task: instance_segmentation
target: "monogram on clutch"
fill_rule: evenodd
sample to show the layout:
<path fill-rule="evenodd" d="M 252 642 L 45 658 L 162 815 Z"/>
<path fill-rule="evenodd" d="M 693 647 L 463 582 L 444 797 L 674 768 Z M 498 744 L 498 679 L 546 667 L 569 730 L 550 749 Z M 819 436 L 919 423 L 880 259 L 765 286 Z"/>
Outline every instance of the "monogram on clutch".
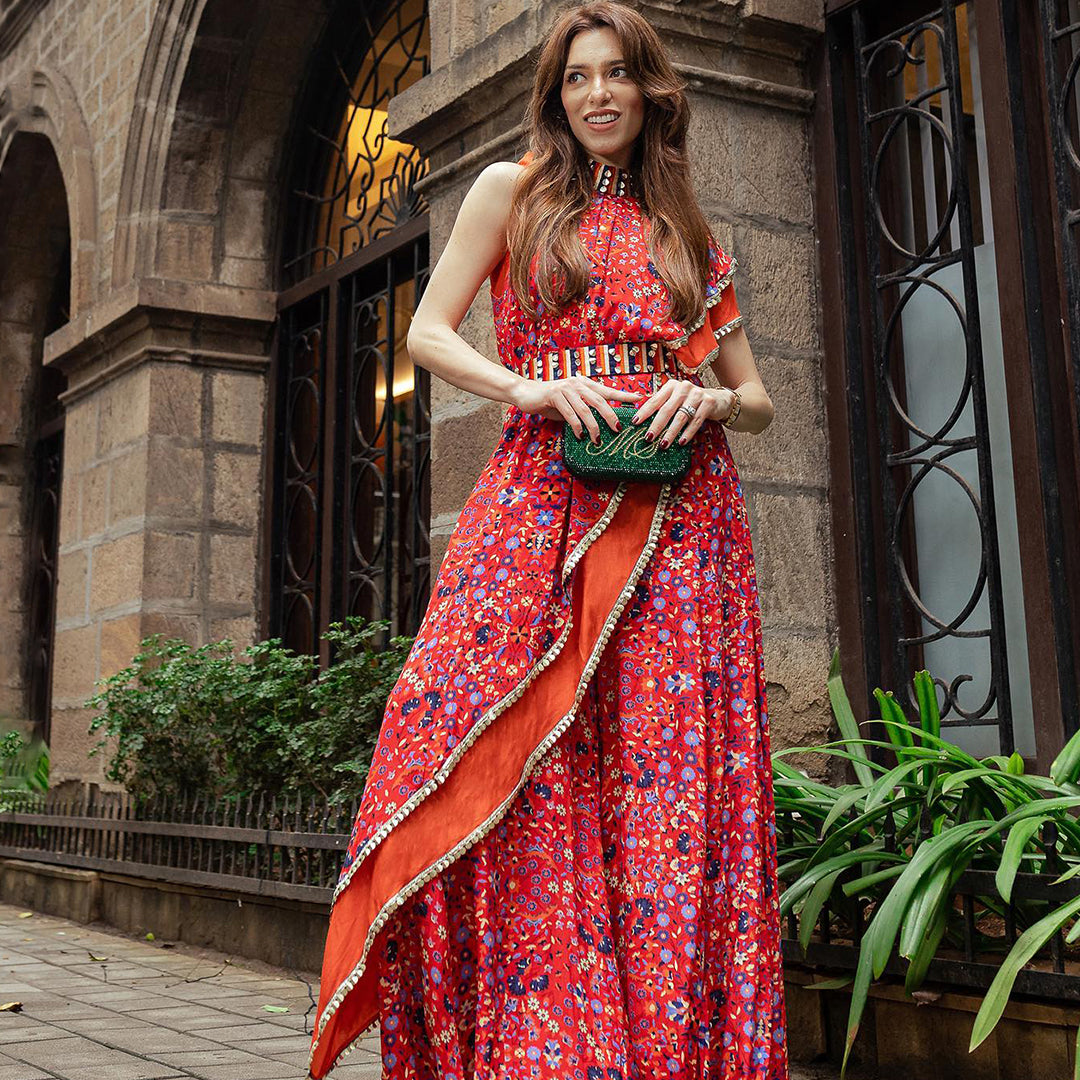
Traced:
<path fill-rule="evenodd" d="M 618 431 L 612 430 L 605 419 L 593 408 L 600 432 L 598 445 L 593 444 L 587 431 L 579 439 L 568 422 L 564 426 L 562 440 L 562 455 L 565 466 L 572 475 L 585 480 L 642 481 L 660 483 L 678 482 L 686 475 L 691 462 L 691 446 L 674 443 L 665 449 L 661 447 L 658 439 L 650 442 L 645 437 L 650 424 L 633 425 L 632 419 L 637 410 L 633 405 L 613 408 L 622 428 Z"/>

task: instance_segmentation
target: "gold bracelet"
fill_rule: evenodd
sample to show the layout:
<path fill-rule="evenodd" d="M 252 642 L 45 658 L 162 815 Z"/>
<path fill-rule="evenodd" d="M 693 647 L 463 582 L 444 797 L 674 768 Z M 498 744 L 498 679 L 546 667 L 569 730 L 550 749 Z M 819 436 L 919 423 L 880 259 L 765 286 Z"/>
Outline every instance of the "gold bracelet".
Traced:
<path fill-rule="evenodd" d="M 737 419 L 741 409 L 741 398 L 737 389 L 730 388 L 733 395 L 732 407 L 727 417 L 720 422 L 725 426 L 731 428 Z"/>

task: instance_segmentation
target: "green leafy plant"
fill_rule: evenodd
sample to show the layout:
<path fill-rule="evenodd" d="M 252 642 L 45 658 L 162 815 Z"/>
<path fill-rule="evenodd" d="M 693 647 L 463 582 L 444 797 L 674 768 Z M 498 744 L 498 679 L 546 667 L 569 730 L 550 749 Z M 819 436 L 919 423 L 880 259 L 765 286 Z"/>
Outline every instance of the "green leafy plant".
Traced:
<path fill-rule="evenodd" d="M 20 796 L 43 793 L 48 789 L 50 759 L 48 745 L 38 735 L 27 735 L 17 728 L 4 731 L 0 736 L 0 811 L 13 809 L 20 800 Z"/>
<path fill-rule="evenodd" d="M 259 642 L 237 654 L 230 639 L 195 647 L 180 639 L 146 638 L 130 665 L 99 684 L 99 691 L 85 703 L 97 711 L 89 730 L 100 737 L 91 753 L 110 753 L 106 776 L 138 797 L 173 796 L 183 793 L 213 797 L 272 796 L 311 792 L 336 800 L 348 800 L 362 791 L 387 698 L 408 654 L 412 639 L 398 636 L 380 645 L 388 624 L 352 618 L 332 625 L 324 637 L 336 651 L 336 663 L 320 673 L 315 658 L 294 653 L 276 639 Z"/>
<path fill-rule="evenodd" d="M 943 737 L 936 691 L 929 672 L 919 671 L 912 680 L 920 718 L 911 724 L 893 693 L 874 690 L 886 739 L 866 738 L 861 731 L 840 678 L 838 654 L 834 654 L 827 685 L 841 738 L 824 745 L 777 751 L 774 761 L 781 880 L 786 881 L 780 911 L 797 916 L 799 941 L 805 952 L 825 905 L 850 927 L 864 925 L 853 982 L 843 1065 L 846 1069 L 873 981 L 881 977 L 894 956 L 907 960 L 905 988 L 910 994 L 923 985 L 931 960 L 963 945 L 964 917 L 952 890 L 966 869 L 993 871 L 994 887 L 974 899 L 980 914 L 975 927 L 977 953 L 1000 956 L 1000 966 L 974 1023 L 969 1050 L 974 1050 L 993 1030 L 1011 995 L 1018 973 L 1059 929 L 1069 926 L 1066 942 L 1080 938 L 1080 894 L 1070 880 L 1080 872 L 1080 825 L 1073 816 L 1080 804 L 1080 733 L 1070 740 L 1052 766 L 1050 777 L 1026 774 L 1020 754 L 977 759 Z M 835 786 L 818 783 L 783 758 L 814 751 L 849 762 L 856 782 Z M 1019 872 L 1052 873 L 1063 900 L 1048 910 L 1046 902 L 1012 897 Z M 1019 936 L 1013 943 L 993 931 L 1002 927 L 1010 901 Z M 872 760 L 870 748 L 888 751 L 889 764 Z"/>

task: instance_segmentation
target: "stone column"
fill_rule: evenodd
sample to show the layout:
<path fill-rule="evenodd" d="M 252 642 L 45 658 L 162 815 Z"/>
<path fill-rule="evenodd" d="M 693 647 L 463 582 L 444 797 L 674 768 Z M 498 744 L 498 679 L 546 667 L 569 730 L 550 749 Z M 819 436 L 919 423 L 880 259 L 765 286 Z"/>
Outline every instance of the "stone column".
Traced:
<path fill-rule="evenodd" d="M 821 393 L 821 361 L 808 130 L 813 97 L 809 88 L 808 53 L 822 30 L 821 5 L 810 0 L 720 0 L 665 8 L 643 5 L 641 10 L 659 30 L 689 88 L 693 113 L 691 148 L 696 186 L 706 215 L 719 240 L 740 262 L 735 285 L 761 375 L 778 408 L 775 422 L 763 436 L 734 435 L 733 444 L 749 506 L 761 588 L 771 720 L 777 746 L 819 740 L 830 723 L 824 684 L 834 627 L 827 497 L 828 467 Z M 493 160 L 514 160 L 524 148 L 520 123 L 531 82 L 535 49 L 560 5 L 473 1 L 432 8 L 433 72 L 390 103 L 391 134 L 419 146 L 432 163 L 421 187 L 431 206 L 432 262 L 444 247 L 463 196 L 481 168 Z M 438 561 L 465 498 L 496 441 L 503 407 L 459 391 L 436 379 L 433 385 L 432 501 L 434 557 Z M 459 331 L 471 344 L 496 361 L 488 294 L 482 290 Z"/>
<path fill-rule="evenodd" d="M 68 374 L 53 693 L 52 745 L 54 782 L 101 780 L 105 759 L 86 755 L 96 738 L 86 732 L 93 713 L 83 706 L 97 682 L 129 664 L 143 637 L 156 632 L 198 643 L 230 636 L 240 649 L 255 639 L 257 622 L 257 550 L 261 513 L 266 369 L 274 307 L 272 294 L 147 280 L 46 340 L 46 361 L 60 365 Z"/>

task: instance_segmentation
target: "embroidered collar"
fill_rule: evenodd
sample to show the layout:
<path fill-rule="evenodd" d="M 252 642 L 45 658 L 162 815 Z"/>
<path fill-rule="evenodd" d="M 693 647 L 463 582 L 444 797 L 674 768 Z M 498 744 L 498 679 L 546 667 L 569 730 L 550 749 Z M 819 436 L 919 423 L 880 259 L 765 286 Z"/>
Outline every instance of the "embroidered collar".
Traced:
<path fill-rule="evenodd" d="M 589 158 L 589 165 L 593 179 L 593 189 L 603 194 L 610 194 L 618 196 L 628 196 L 632 194 L 634 189 L 634 178 L 629 170 L 610 164 L 600 162 L 595 159 Z"/>

